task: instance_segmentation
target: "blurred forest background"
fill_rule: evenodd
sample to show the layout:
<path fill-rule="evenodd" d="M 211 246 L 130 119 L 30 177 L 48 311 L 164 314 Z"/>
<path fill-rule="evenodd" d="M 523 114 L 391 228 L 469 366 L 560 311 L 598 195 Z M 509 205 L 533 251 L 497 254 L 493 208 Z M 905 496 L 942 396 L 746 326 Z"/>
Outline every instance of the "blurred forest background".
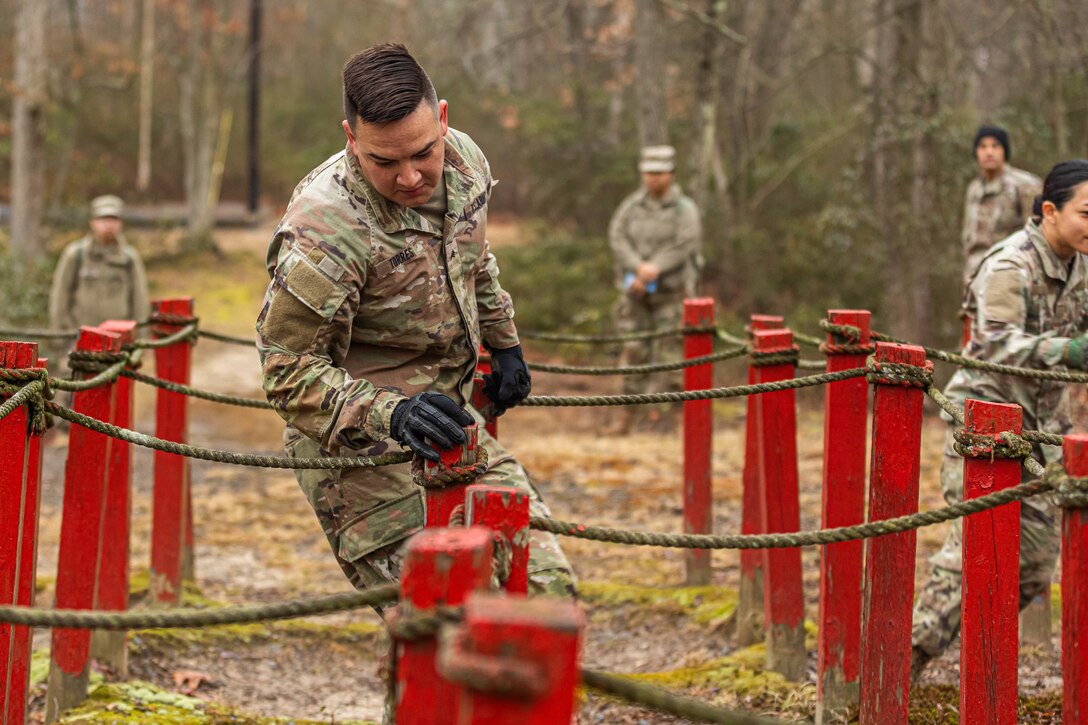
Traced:
<path fill-rule="evenodd" d="M 220 201 L 246 204 L 249 184 L 247 119 L 252 61 L 259 58 L 260 200 L 265 216 L 275 216 L 302 175 L 342 147 L 340 69 L 349 54 L 378 41 L 403 41 L 421 61 L 450 107 L 451 124 L 472 135 L 488 155 L 498 180 L 491 216 L 515 220 L 531 242 L 499 251 L 506 286 L 533 299 L 519 305 L 519 317 L 534 327 L 604 327 L 612 294 L 605 227 L 619 200 L 637 185 L 636 158 L 640 144 L 672 142 L 679 151 L 678 181 L 703 209 L 708 268 L 705 291 L 720 300 L 724 320 L 735 322 L 753 311 L 783 313 L 800 327 L 836 305 L 874 309 L 878 328 L 920 341 L 951 346 L 959 329 L 960 224 L 965 186 L 975 171 L 971 142 L 979 122 L 997 122 L 1011 131 L 1013 164 L 1043 176 L 1055 161 L 1088 154 L 1088 2 L 1077 0 L 373 0 L 358 2 L 258 0 L 0 0 L 0 200 L 12 201 L 1 234 L 7 307 L 49 266 L 49 251 L 83 225 L 90 196 L 118 192 L 132 205 L 184 205 L 186 254 L 214 247 L 213 213 Z M 260 44 L 253 53 L 249 22 L 259 8 Z"/>

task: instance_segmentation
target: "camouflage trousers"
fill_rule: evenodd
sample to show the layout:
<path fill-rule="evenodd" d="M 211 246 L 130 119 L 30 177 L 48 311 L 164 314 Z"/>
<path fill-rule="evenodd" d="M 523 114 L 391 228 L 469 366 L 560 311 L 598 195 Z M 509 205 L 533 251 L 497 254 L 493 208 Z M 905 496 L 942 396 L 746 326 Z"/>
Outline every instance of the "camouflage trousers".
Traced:
<path fill-rule="evenodd" d="M 636 298 L 624 293 L 614 307 L 615 324 L 619 332 L 624 333 L 672 329 L 680 327 L 683 311 L 683 295 L 671 293 L 657 293 Z M 681 356 L 682 338 L 678 336 L 634 341 L 623 343 L 620 358 L 620 366 L 636 366 L 678 360 Z M 628 394 L 652 393 L 680 389 L 681 374 L 677 372 L 643 375 L 623 375 L 623 393 Z"/>
<path fill-rule="evenodd" d="M 412 482 L 409 464 L 373 469 L 327 470 L 296 470 L 296 478 L 315 512 L 338 563 L 353 586 L 358 590 L 399 581 L 404 560 L 404 545 L 409 537 L 424 527 L 423 490 Z M 555 534 L 534 530 L 530 532 L 529 593 L 571 597 L 576 594 L 576 579 Z M 480 424 L 480 442 L 489 453 L 489 469 L 477 482 L 514 488 L 527 492 L 530 498 L 530 516 L 550 517 L 550 512 L 533 485 L 527 472 Z M 314 457 L 323 455 L 318 444 L 289 427 L 284 437 L 287 454 L 296 457 Z"/>
<path fill-rule="evenodd" d="M 939 657 L 959 633 L 961 621 L 960 613 L 962 569 L 962 518 L 952 522 L 952 528 L 941 550 L 930 559 L 935 568 L 921 591 L 913 613 L 912 643 L 931 657 Z M 1038 496 L 1021 502 L 1020 533 L 1020 570 L 1019 603 L 1021 610 L 1050 586 L 1060 548 L 1060 533 L 1055 505 L 1049 496 Z M 952 447 L 952 428 L 947 433 L 941 469 L 941 480 L 944 497 L 949 504 L 960 502 L 963 496 L 963 459 Z M 1043 461 L 1043 451 L 1037 446 L 1034 456 Z M 1030 480 L 1031 476 L 1022 470 L 1022 480 Z"/>

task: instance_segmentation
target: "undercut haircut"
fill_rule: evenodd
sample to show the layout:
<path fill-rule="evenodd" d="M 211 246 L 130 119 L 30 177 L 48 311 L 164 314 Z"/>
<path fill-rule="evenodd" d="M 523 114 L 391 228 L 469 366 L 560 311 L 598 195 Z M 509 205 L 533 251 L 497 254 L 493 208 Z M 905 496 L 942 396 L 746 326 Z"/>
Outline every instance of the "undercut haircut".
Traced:
<path fill-rule="evenodd" d="M 402 44 L 385 43 L 368 48 L 353 55 L 346 63 L 343 70 L 344 116 L 350 127 L 354 129 L 357 120 L 370 124 L 385 124 L 399 120 L 414 112 L 425 99 L 438 113 L 437 96 L 433 85 L 425 71 Z"/>

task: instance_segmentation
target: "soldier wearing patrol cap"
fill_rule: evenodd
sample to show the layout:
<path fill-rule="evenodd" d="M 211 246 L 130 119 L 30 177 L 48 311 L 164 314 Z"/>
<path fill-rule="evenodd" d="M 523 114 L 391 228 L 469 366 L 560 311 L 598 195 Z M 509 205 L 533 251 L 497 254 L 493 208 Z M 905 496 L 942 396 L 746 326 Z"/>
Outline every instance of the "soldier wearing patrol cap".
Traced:
<path fill-rule="evenodd" d="M 1043 370 L 1088 370 L 1088 160 L 1063 161 L 1052 169 L 1033 205 L 1033 219 L 1021 230 L 991 249 L 970 283 L 966 307 L 973 321 L 972 336 L 964 355 L 976 360 Z M 960 630 L 961 572 L 961 520 L 956 520 L 942 549 L 932 559 L 934 570 L 920 593 L 914 612 L 912 678 L 916 679 L 928 662 L 946 649 Z M 1022 409 L 1023 427 L 1061 435 L 1071 432 L 1068 383 L 1031 379 L 962 367 L 949 382 L 944 394 L 961 407 L 967 398 L 1018 404 Z M 1055 509 L 1048 497 L 1036 497 L 1020 502 L 1020 608 L 1049 587 L 1059 549 Z M 940 474 L 945 499 L 951 504 L 963 499 L 963 461 L 953 447 L 953 421 L 944 414 L 950 423 Z M 1060 460 L 1062 448 L 1036 444 L 1032 455 L 1043 464 Z"/>
<path fill-rule="evenodd" d="M 463 426 L 483 420 L 470 402 L 480 345 L 489 349 L 496 372 L 487 378 L 484 391 L 500 412 L 521 402 L 530 393 L 530 375 L 520 348 L 510 296 L 499 285 L 499 268 L 487 242 L 487 206 L 494 182 L 486 158 L 470 137 L 447 126 L 447 101 L 439 100 L 427 74 L 403 46 L 383 43 L 354 55 L 343 68 L 346 147 L 318 166 L 297 187 L 268 248 L 267 267 L 271 280 L 256 324 L 266 397 L 286 422 L 285 447 L 290 457 L 373 456 L 407 447 L 421 457 L 438 459 L 426 440 L 448 449 L 464 442 Z M 359 589 L 399 580 L 405 540 L 424 526 L 424 496 L 407 463 L 388 467 L 297 471 L 297 479 L 318 518 L 339 565 L 353 585 Z M 554 534 L 530 532 L 529 592 L 571 596 L 575 578 Z M 533 516 L 547 516 L 549 512 L 515 458 L 480 426 L 480 443 L 488 452 L 489 468 L 479 481 L 527 491 Z"/>
<path fill-rule="evenodd" d="M 613 253 L 616 282 L 621 294 L 614 311 L 617 328 L 622 332 L 659 330 L 677 327 L 681 323 L 684 298 L 695 294 L 702 265 L 702 244 L 699 212 L 694 202 L 684 194 L 675 182 L 675 151 L 672 146 L 658 145 L 643 148 L 640 155 L 641 188 L 624 199 L 614 214 L 609 227 L 609 241 Z M 621 353 L 621 365 L 643 365 L 662 361 L 662 347 L 676 341 L 647 340 L 625 343 Z M 661 391 L 668 387 L 670 377 L 659 374 L 655 376 L 624 376 L 624 392 L 630 394 Z M 639 410 L 635 405 L 623 408 L 616 432 L 625 433 L 632 427 Z"/>
<path fill-rule="evenodd" d="M 125 241 L 123 233 L 123 201 L 115 195 L 104 195 L 91 200 L 90 234 L 65 246 L 53 276 L 50 299 L 50 326 L 56 330 L 72 330 L 82 326 L 93 326 L 109 319 L 144 321 L 149 316 L 149 298 L 146 274 L 139 253 Z"/>

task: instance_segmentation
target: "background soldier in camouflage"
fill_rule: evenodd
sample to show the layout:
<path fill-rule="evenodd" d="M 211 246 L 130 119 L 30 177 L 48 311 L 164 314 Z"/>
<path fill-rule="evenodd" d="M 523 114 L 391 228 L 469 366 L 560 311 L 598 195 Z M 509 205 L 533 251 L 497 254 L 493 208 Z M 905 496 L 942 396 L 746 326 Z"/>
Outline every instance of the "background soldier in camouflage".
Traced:
<path fill-rule="evenodd" d="M 613 253 L 617 284 L 622 293 L 615 309 L 616 326 L 622 332 L 670 329 L 681 325 L 684 298 L 694 296 L 702 263 L 700 218 L 697 207 L 674 182 L 675 150 L 670 146 L 653 146 L 642 149 L 639 166 L 642 178 L 642 187 L 624 199 L 614 214 L 609 227 L 609 240 Z M 626 342 L 621 351 L 620 365 L 639 365 L 663 361 L 663 347 L 678 344 L 675 339 Z M 668 388 L 669 375 L 659 374 L 652 376 L 624 376 L 624 393 L 659 392 Z M 624 408 L 617 432 L 626 433 L 630 428 L 640 408 L 630 406 Z"/>
<path fill-rule="evenodd" d="M 401 45 L 378 45 L 353 56 L 343 70 L 347 147 L 313 170 L 297 187 L 269 247 L 267 261 L 271 281 L 257 324 L 266 396 L 287 423 L 284 445 L 289 456 L 371 456 L 391 451 L 396 440 L 423 457 L 438 459 L 425 438 L 446 449 L 465 441 L 461 427 L 481 418 L 469 404 L 480 344 L 489 347 L 496 370 L 484 388 L 500 413 L 528 396 L 531 381 L 519 345 L 510 297 L 499 285 L 497 264 L 486 239 L 487 205 L 493 183 L 486 157 L 469 137 L 448 127 L 446 101 L 439 101 L 425 72 Z M 298 479 L 346 576 L 358 588 L 399 580 L 403 542 L 424 526 L 423 490 L 413 482 L 409 464 L 377 468 L 297 472 Z M 530 590 L 567 596 L 574 593 L 574 577 L 554 535 L 533 531 L 530 552 Z M 549 515 L 523 467 L 480 426 L 480 442 L 489 453 L 490 467 L 480 482 L 507 485 L 530 492 L 532 515 Z"/>
<path fill-rule="evenodd" d="M 1047 178 L 1042 197 L 1035 203 L 1035 218 L 1024 229 L 990 250 L 968 290 L 967 308 L 973 319 L 973 335 L 965 354 L 975 359 L 1029 368 L 1086 370 L 1088 343 L 1088 211 L 1088 161 L 1071 161 L 1056 165 Z M 960 629 L 961 555 L 961 522 L 957 520 L 941 551 L 933 557 L 934 571 L 921 592 L 914 612 L 912 676 L 917 677 L 931 658 L 941 655 Z M 1023 427 L 1064 435 L 1071 430 L 1067 384 L 1054 381 L 1033 380 L 961 368 L 946 387 L 946 395 L 961 406 L 967 398 L 1017 404 L 1023 409 Z M 1021 502 L 1020 608 L 1050 585 L 1060 543 L 1053 503 L 1047 498 L 1037 497 Z M 953 448 L 951 427 L 946 439 L 941 475 L 945 499 L 951 504 L 963 499 L 963 461 Z M 1061 459 L 1060 447 L 1035 445 L 1033 456 L 1043 464 Z"/>
<path fill-rule="evenodd" d="M 1040 192 L 1042 182 L 1037 176 L 1009 165 L 1011 154 L 1008 134 L 1004 129 L 996 126 L 983 125 L 978 129 L 974 142 L 974 151 L 980 174 L 969 183 L 966 195 L 962 240 L 965 261 L 964 282 L 965 288 L 985 255 L 993 245 L 1020 230 L 1031 216 L 1034 199 Z"/>
<path fill-rule="evenodd" d="M 147 277 L 139 253 L 126 243 L 123 233 L 123 202 L 118 196 L 109 195 L 93 198 L 91 205 L 90 234 L 65 246 L 53 276 L 50 299 L 50 323 L 53 330 L 73 330 L 85 325 L 93 326 L 109 319 L 144 321 L 150 313 Z"/>

